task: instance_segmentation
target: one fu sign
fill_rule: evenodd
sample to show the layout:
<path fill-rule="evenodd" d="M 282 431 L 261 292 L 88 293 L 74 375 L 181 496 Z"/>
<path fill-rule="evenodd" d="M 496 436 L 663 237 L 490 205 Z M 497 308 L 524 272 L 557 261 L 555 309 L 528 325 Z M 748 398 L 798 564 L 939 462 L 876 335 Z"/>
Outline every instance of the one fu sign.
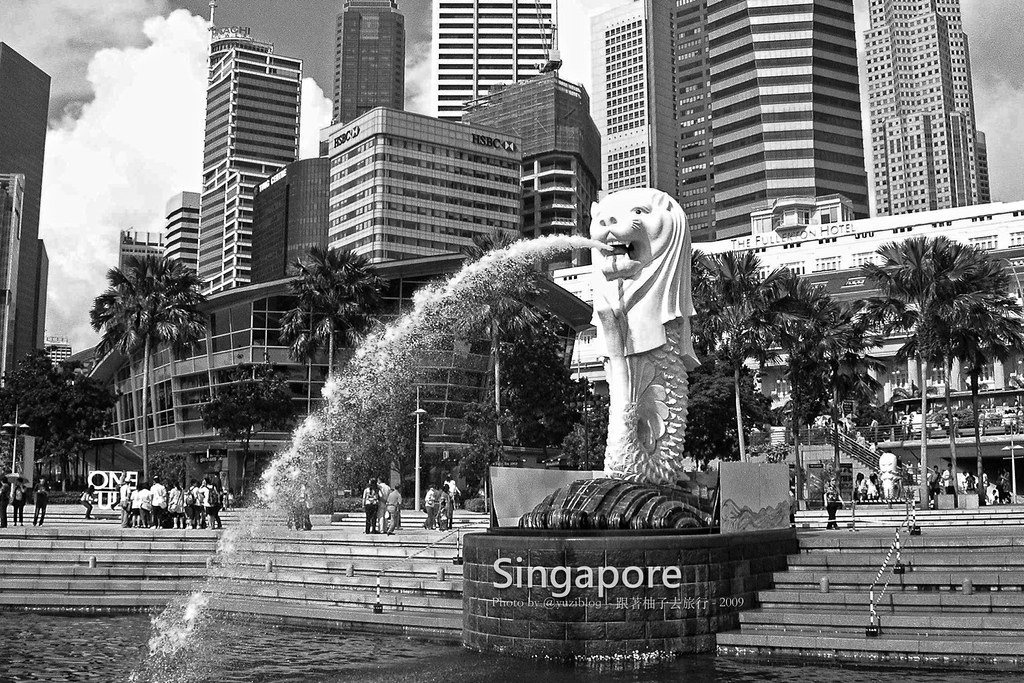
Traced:
<path fill-rule="evenodd" d="M 93 487 L 97 497 L 96 504 L 98 508 L 110 507 L 117 501 L 119 489 L 126 482 L 131 483 L 133 487 L 137 487 L 139 476 L 138 471 L 90 471 L 88 477 L 88 485 Z"/>

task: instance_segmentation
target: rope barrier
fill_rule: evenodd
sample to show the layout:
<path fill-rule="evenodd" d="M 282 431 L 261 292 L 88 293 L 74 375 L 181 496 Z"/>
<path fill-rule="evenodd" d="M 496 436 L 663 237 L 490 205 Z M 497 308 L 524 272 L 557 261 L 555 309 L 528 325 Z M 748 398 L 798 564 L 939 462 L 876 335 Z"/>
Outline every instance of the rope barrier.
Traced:
<path fill-rule="evenodd" d="M 869 587 L 869 624 L 865 632 L 866 637 L 878 637 L 881 632 L 881 623 L 875 608 L 876 604 L 882 600 L 894 575 L 904 575 L 905 567 L 902 562 L 901 530 L 905 527 L 911 527 L 912 511 L 916 506 L 910 505 L 907 511 L 907 515 L 903 522 L 896 528 L 895 535 L 883 562 L 873 582 Z M 892 570 L 887 576 L 881 590 L 876 599 L 875 588 L 885 574 L 895 552 L 895 559 Z"/>
<path fill-rule="evenodd" d="M 412 560 L 416 557 L 450 539 L 452 535 L 456 535 L 457 539 L 457 555 L 459 552 L 460 542 L 459 529 L 452 529 L 442 537 L 428 544 L 416 552 L 409 554 L 400 561 L 397 561 L 379 570 L 376 579 L 376 601 L 373 607 L 373 613 L 378 614 L 383 613 L 383 605 L 381 601 L 381 580 L 385 572 L 390 571 Z M 462 564 L 462 559 L 460 554 L 453 561 L 454 564 Z M 441 573 L 440 571 L 438 574 L 440 580 Z"/>

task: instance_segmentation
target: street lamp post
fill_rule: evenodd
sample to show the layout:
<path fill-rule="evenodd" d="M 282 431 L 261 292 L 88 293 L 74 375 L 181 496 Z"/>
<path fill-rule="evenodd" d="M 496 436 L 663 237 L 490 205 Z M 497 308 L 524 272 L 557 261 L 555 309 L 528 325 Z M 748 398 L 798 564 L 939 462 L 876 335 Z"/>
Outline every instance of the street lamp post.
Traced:
<path fill-rule="evenodd" d="M 414 478 L 415 476 L 414 489 L 415 503 L 414 508 L 417 513 L 421 510 L 421 491 L 420 487 L 421 451 L 421 417 L 427 413 L 420 406 L 420 390 L 417 386 L 416 410 L 411 414 L 416 416 L 416 433 Z"/>
<path fill-rule="evenodd" d="M 1005 446 L 1002 450 L 1010 452 L 1011 472 L 1012 494 L 1012 504 L 1016 505 L 1017 501 L 1017 482 L 1015 464 L 1015 450 L 1019 447 L 1014 444 L 1012 434 L 1011 437 L 1011 442 L 1010 446 Z"/>
<path fill-rule="evenodd" d="M 13 432 L 12 457 L 12 463 L 11 470 L 13 475 L 18 470 L 17 463 L 17 447 L 18 443 L 17 439 L 19 430 L 29 429 L 29 425 L 20 423 L 19 420 L 19 413 L 20 407 L 16 406 L 15 422 L 2 424 L 2 428 Z"/>

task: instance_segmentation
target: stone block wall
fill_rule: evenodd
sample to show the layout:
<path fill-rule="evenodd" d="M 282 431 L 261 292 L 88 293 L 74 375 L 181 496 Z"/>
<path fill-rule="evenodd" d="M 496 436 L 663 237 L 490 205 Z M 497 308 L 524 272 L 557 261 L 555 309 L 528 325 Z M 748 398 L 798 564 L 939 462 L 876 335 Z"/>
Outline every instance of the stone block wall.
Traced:
<path fill-rule="evenodd" d="M 694 653 L 714 650 L 716 632 L 739 628 L 739 611 L 757 607 L 757 591 L 772 588 L 772 572 L 786 569 L 786 556 L 799 551 L 793 529 L 724 535 L 686 535 L 675 532 L 594 532 L 590 535 L 568 532 L 502 530 L 465 536 L 463 643 L 471 649 L 523 656 L 562 659 L 623 656 L 651 653 Z M 583 567 L 595 569 L 595 580 L 588 582 L 589 573 Z"/>

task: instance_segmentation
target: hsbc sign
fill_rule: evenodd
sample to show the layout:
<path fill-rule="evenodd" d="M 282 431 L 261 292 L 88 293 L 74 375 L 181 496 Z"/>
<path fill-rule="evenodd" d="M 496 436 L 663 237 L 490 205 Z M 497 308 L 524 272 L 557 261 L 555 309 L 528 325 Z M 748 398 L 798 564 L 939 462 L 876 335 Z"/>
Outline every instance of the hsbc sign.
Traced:
<path fill-rule="evenodd" d="M 359 126 L 356 126 L 344 132 L 335 138 L 333 144 L 335 148 L 353 139 L 359 135 L 360 130 Z"/>
<path fill-rule="evenodd" d="M 487 147 L 491 147 L 508 152 L 516 152 L 516 145 L 514 142 L 477 134 L 472 134 L 472 143 Z"/>

